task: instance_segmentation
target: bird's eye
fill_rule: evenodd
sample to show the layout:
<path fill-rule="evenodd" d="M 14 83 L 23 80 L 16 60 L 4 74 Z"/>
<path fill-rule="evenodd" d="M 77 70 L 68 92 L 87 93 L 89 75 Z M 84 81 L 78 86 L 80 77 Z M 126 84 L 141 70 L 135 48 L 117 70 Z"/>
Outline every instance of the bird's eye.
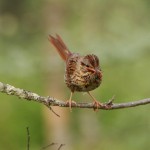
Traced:
<path fill-rule="evenodd" d="M 86 67 L 91 67 L 87 64 L 85 64 Z"/>
<path fill-rule="evenodd" d="M 89 65 L 83 62 L 81 63 L 83 66 L 90 67 Z"/>

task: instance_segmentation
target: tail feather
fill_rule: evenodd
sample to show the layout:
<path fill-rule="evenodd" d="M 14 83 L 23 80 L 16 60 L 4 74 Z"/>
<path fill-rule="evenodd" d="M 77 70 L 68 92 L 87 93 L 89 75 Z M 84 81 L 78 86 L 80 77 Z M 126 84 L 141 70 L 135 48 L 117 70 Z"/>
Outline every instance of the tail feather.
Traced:
<path fill-rule="evenodd" d="M 68 58 L 72 53 L 70 52 L 65 44 L 59 35 L 56 34 L 56 38 L 50 35 L 49 36 L 48 40 L 49 38 L 49 40 L 56 49 L 64 61 L 66 61 Z"/>

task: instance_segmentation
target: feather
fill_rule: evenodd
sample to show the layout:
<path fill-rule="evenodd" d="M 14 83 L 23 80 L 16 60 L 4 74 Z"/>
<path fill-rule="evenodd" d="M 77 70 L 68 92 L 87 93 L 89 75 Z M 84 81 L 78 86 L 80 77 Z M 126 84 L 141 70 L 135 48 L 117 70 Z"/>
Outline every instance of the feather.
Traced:
<path fill-rule="evenodd" d="M 49 38 L 48 38 L 51 43 L 56 49 L 60 55 L 63 60 L 66 61 L 71 54 L 72 54 L 67 47 L 59 35 L 56 34 L 56 37 L 54 37 L 50 35 L 49 34 Z"/>

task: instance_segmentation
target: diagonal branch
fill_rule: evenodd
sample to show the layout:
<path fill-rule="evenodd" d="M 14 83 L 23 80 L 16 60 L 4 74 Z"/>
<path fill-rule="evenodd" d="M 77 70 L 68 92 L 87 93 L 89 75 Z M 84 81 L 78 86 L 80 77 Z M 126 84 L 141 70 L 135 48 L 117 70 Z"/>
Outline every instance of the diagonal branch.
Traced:
<path fill-rule="evenodd" d="M 46 97 L 40 96 L 37 94 L 23 89 L 17 88 L 14 87 L 14 86 L 0 82 L 0 92 L 5 93 L 9 95 L 14 95 L 22 99 L 25 99 L 29 101 L 33 101 L 41 103 L 45 105 L 50 109 L 53 111 L 51 107 L 51 106 L 68 107 L 69 107 L 68 103 L 65 102 L 61 100 L 55 99 L 57 98 L 49 97 L 50 96 Z M 110 110 L 117 109 L 133 107 L 141 105 L 145 105 L 150 103 L 150 98 L 148 98 L 140 100 L 130 102 L 122 103 L 114 103 L 112 102 L 114 98 L 113 98 L 106 103 L 103 103 L 101 107 L 100 105 L 97 109 Z M 94 108 L 95 110 L 95 107 L 93 103 L 78 103 L 76 104 L 72 103 L 72 108 Z M 57 115 L 55 112 L 54 113 Z"/>

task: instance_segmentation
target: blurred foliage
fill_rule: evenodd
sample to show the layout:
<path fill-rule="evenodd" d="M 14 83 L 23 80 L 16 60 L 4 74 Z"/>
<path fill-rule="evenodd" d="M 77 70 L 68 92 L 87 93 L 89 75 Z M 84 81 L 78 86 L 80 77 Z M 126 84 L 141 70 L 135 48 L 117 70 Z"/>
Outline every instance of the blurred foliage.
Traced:
<path fill-rule="evenodd" d="M 33 1 L 27 0 L 23 1 L 15 0 L 0 0 L 0 81 L 44 95 L 47 82 L 47 75 L 51 76 L 55 73 L 61 74 L 63 80 L 63 63 L 60 59 L 57 54 L 50 51 L 50 45 L 47 39 L 48 34 L 53 34 L 57 33 L 61 35 L 69 48 L 75 52 L 80 52 L 83 54 L 94 53 L 99 56 L 104 76 L 102 86 L 94 91 L 95 97 L 100 97 L 103 102 L 106 101 L 114 95 L 116 96 L 116 102 L 123 102 L 141 99 L 149 97 L 150 81 L 150 72 L 149 68 L 150 64 L 150 45 L 149 41 L 150 37 L 150 1 L 146 0 L 136 0 L 138 1 L 122 0 L 111 1 L 105 0 L 94 0 L 96 1 L 86 0 L 81 1 L 57 0 L 42 0 Z M 81 150 L 85 149 L 122 150 L 130 149 L 135 150 L 148 149 L 150 146 L 149 140 L 150 136 L 149 134 L 150 130 L 149 105 L 130 109 L 109 111 L 101 111 L 97 113 L 87 110 L 73 110 L 70 120 L 70 125 L 72 137 L 72 149 L 76 149 Z M 0 93 L 0 98 L 1 102 L 0 109 L 0 149 L 16 149 L 14 150 L 26 149 L 26 127 L 29 126 L 31 134 L 31 150 L 38 149 L 45 144 L 44 127 L 42 108 L 39 104 L 19 100 L 15 97 L 5 95 Z M 86 95 L 76 94 L 74 97 L 81 100 L 86 98 L 89 99 Z M 69 90 L 65 87 L 64 92 L 68 94 Z M 63 149 L 67 148 L 67 144 Z M 58 80 L 56 78 L 56 85 Z"/>

